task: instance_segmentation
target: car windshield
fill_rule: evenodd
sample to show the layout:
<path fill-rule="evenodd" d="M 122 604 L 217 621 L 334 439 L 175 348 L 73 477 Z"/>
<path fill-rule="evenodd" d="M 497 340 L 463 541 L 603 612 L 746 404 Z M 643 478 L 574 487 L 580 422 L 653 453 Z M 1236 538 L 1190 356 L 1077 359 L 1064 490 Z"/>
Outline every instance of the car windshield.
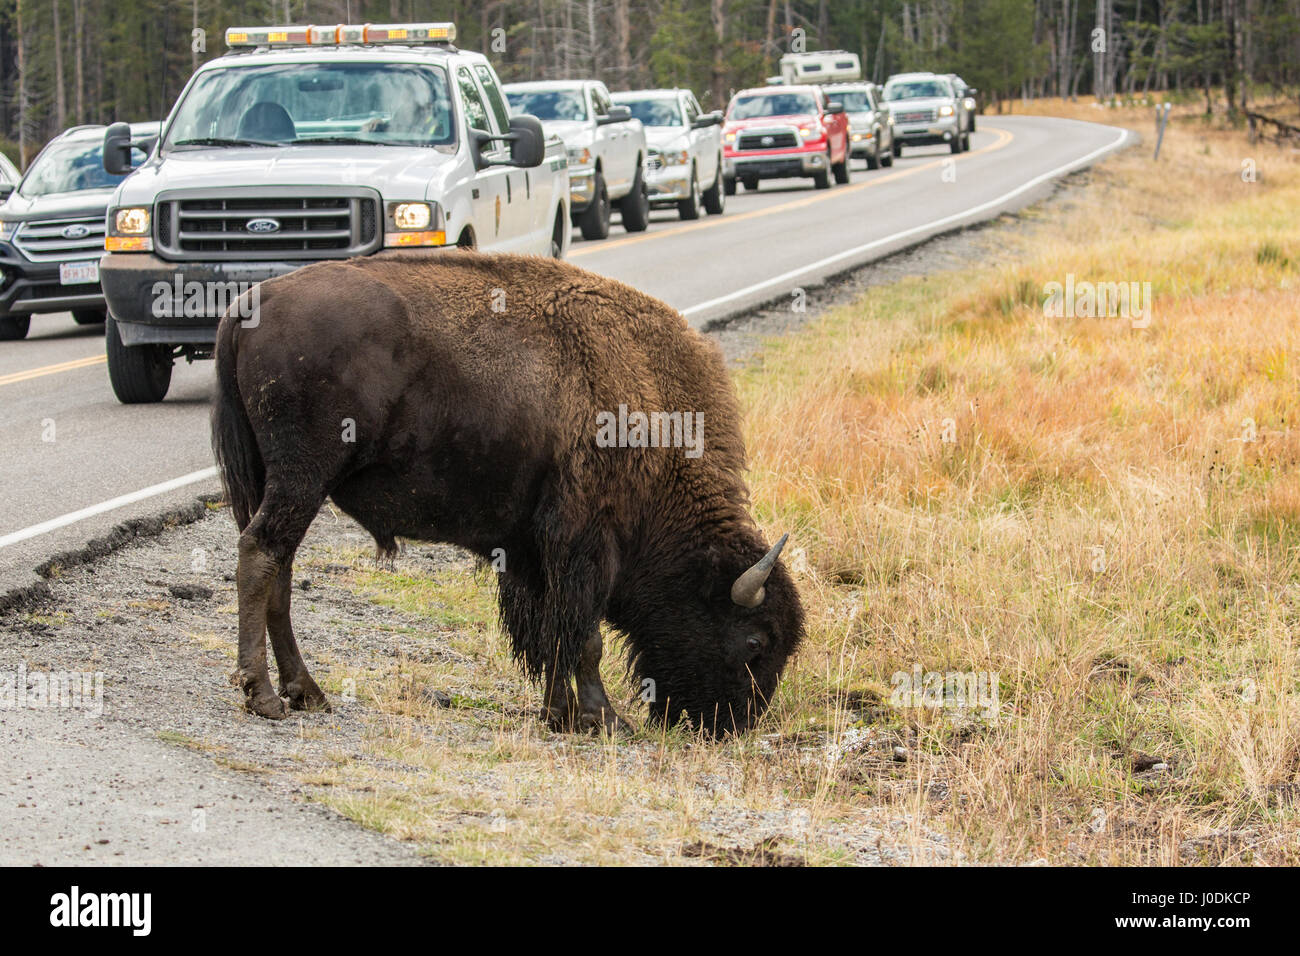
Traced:
<path fill-rule="evenodd" d="M 115 187 L 126 176 L 110 174 L 104 170 L 102 159 L 102 138 L 95 138 L 53 143 L 40 154 L 28 171 L 19 190 L 22 196 L 30 198 L 54 194 Z M 147 157 L 139 148 L 132 150 L 132 165 L 138 165 Z"/>
<path fill-rule="evenodd" d="M 676 100 L 671 98 L 635 99 L 619 98 L 616 104 L 629 107 L 634 118 L 641 121 L 645 127 L 680 127 L 684 125 L 681 111 Z"/>
<path fill-rule="evenodd" d="M 536 90 L 534 91 L 508 91 L 507 95 L 512 111 L 517 114 L 529 114 L 545 121 L 585 121 L 588 117 L 584 96 L 580 90 Z"/>
<path fill-rule="evenodd" d="M 451 105 L 445 72 L 441 68 L 412 64 L 298 63 L 216 69 L 201 75 L 184 98 L 169 129 L 165 149 L 244 145 L 263 146 L 310 143 L 325 145 L 358 143 L 401 146 L 437 146 L 455 142 Z"/>
<path fill-rule="evenodd" d="M 828 96 L 831 100 L 842 103 L 846 112 L 853 113 L 870 111 L 872 107 L 866 91 L 828 91 Z"/>
<path fill-rule="evenodd" d="M 945 82 L 937 80 L 912 80 L 891 83 L 886 86 L 884 92 L 884 99 L 891 101 L 914 99 L 947 97 L 951 96 L 950 90 Z"/>
<path fill-rule="evenodd" d="M 809 93 L 780 93 L 778 94 L 759 94 L 737 97 L 730 109 L 729 118 L 739 120 L 775 116 L 784 116 L 806 114 L 816 114 L 818 110 L 815 98 Z"/>

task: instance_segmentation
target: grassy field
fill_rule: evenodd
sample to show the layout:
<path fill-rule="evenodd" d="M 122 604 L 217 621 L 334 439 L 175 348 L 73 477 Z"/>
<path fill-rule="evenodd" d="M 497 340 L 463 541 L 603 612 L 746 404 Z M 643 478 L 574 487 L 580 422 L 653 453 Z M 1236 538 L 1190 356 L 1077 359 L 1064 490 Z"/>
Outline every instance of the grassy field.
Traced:
<path fill-rule="evenodd" d="M 761 729 L 741 740 L 707 743 L 680 732 L 646 732 L 623 741 L 554 736 L 529 716 L 537 697 L 516 672 L 493 622 L 490 583 L 467 572 L 356 571 L 357 593 L 423 616 L 460 654 L 379 662 L 360 692 L 373 706 L 364 762 L 341 757 L 335 770 L 309 781 L 311 793 L 356 819 L 458 862 L 654 862 L 1299 863 L 1300 719 L 1296 638 L 1300 624 L 1300 304 L 1300 153 L 1246 143 L 1243 133 L 1204 127 L 1192 106 L 1178 109 L 1158 165 L 1145 144 L 1106 161 L 1051 212 L 990 230 L 982 266 L 884 286 L 768 346 L 739 374 L 757 515 L 772 538 L 785 530 L 811 621 L 809 636 Z M 1045 288 L 1069 281 L 1150 283 L 1146 318 L 1045 315 Z M 966 674 L 980 701 L 932 692 L 899 697 L 899 675 Z M 1132 126 L 1150 138 L 1150 112 L 1048 104 L 1056 114 Z M 630 700 L 615 654 L 606 654 L 607 683 Z M 323 683 L 337 695 L 349 671 L 336 667 Z M 448 699 L 431 701 L 412 689 L 446 687 Z M 449 826 L 469 815 L 482 826 Z"/>

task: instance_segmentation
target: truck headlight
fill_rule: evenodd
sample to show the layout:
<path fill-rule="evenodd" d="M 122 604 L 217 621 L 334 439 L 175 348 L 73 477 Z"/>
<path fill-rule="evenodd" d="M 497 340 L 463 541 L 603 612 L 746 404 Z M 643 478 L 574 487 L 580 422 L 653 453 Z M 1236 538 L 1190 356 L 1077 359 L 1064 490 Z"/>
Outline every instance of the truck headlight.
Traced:
<path fill-rule="evenodd" d="M 938 116 L 943 117 L 952 116 L 954 112 L 954 108 L 949 105 L 942 105 L 938 111 Z"/>
<path fill-rule="evenodd" d="M 974 111 L 976 107 L 976 103 L 974 99 L 969 97 L 964 100 L 964 104 L 965 108 L 969 111 Z"/>
<path fill-rule="evenodd" d="M 427 203 L 397 203 L 394 208 L 393 216 L 395 226 L 401 230 L 420 230 L 428 227 L 432 219 L 431 209 Z"/>
<path fill-rule="evenodd" d="M 592 164 L 592 155 L 590 149 L 584 147 L 582 148 L 569 148 L 566 150 L 569 166 L 584 167 Z"/>
<path fill-rule="evenodd" d="M 724 141 L 728 143 L 733 143 L 736 139 L 737 133 L 734 131 L 729 131 L 724 134 Z"/>
<path fill-rule="evenodd" d="M 14 235 L 19 225 L 19 221 L 0 221 L 0 240 L 8 240 Z"/>
<path fill-rule="evenodd" d="M 819 138 L 824 134 L 824 130 L 819 126 L 805 126 L 799 128 L 800 137 L 806 140 Z"/>
<path fill-rule="evenodd" d="M 426 246 L 446 246 L 446 229 L 442 208 L 436 203 L 413 201 L 394 201 L 385 204 L 385 226 L 383 243 L 385 247 L 399 247 L 404 248 Z"/>
<path fill-rule="evenodd" d="M 148 207 L 119 207 L 108 211 L 108 230 L 104 240 L 106 252 L 147 252 L 153 250 L 153 243 L 150 233 L 150 211 Z"/>
<path fill-rule="evenodd" d="M 690 160 L 689 152 L 686 150 L 669 150 L 660 152 L 661 161 L 664 166 L 677 166 L 689 164 Z"/>
<path fill-rule="evenodd" d="M 147 235 L 149 231 L 150 219 L 150 211 L 144 207 L 126 207 L 116 210 L 114 217 L 114 232 L 118 235 L 128 235 L 132 236 Z"/>

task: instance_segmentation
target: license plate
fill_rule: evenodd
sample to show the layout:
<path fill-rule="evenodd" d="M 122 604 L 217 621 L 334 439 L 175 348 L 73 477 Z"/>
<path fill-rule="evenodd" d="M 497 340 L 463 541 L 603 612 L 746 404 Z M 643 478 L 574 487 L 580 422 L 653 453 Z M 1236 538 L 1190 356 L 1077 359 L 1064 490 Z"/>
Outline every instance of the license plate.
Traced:
<path fill-rule="evenodd" d="M 97 260 L 89 260 L 80 262 L 66 262 L 60 264 L 60 285 L 74 285 L 99 283 L 99 264 Z"/>

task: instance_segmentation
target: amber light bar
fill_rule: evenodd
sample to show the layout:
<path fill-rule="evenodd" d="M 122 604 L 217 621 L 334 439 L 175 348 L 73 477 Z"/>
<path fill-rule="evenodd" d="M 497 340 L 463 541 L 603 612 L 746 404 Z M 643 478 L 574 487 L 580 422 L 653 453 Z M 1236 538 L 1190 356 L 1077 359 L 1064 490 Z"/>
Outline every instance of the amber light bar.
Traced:
<path fill-rule="evenodd" d="M 456 29 L 452 22 L 439 23 L 381 24 L 340 24 L 332 26 L 301 25 L 229 28 L 226 32 L 226 44 L 231 48 L 271 46 L 397 44 L 415 45 L 452 43 L 455 39 Z"/>

